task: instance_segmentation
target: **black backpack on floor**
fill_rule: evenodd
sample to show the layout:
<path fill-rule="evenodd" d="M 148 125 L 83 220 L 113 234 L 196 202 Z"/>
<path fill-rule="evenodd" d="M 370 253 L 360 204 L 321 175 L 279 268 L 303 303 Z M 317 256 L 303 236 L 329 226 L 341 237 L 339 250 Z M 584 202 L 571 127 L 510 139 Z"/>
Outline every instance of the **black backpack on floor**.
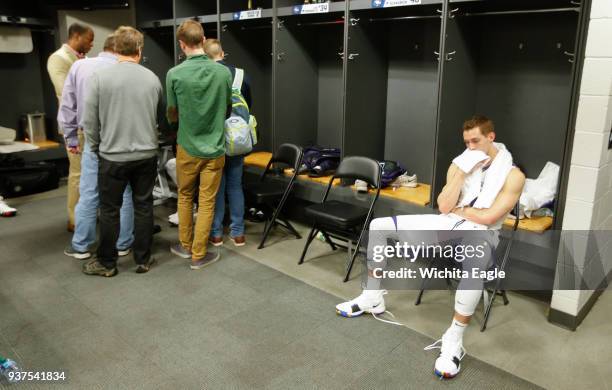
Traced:
<path fill-rule="evenodd" d="M 0 195 L 7 198 L 38 193 L 58 188 L 59 184 L 59 173 L 55 164 L 47 162 L 26 162 L 22 159 L 13 157 L 10 155 L 0 155 Z"/>

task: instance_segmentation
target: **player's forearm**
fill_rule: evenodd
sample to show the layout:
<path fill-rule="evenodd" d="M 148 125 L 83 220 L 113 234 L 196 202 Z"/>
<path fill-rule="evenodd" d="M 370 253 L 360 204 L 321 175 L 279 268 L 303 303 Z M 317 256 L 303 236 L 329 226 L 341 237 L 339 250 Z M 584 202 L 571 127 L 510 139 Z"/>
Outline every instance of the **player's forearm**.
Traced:
<path fill-rule="evenodd" d="M 446 214 L 452 211 L 456 207 L 461 191 L 465 178 L 465 173 L 458 171 L 451 179 L 444 188 L 438 197 L 438 206 L 441 213 Z"/>
<path fill-rule="evenodd" d="M 480 224 L 486 225 L 490 225 L 495 222 L 496 218 L 491 209 L 478 209 L 470 207 L 463 208 L 457 208 L 453 210 L 453 213 L 457 214 L 470 221 Z"/>

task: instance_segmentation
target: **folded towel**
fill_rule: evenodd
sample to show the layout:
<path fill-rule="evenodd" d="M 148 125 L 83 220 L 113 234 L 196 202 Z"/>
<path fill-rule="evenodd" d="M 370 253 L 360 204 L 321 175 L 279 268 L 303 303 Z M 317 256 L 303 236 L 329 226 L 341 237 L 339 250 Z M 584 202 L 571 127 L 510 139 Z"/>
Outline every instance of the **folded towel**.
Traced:
<path fill-rule="evenodd" d="M 456 157 L 452 162 L 459 167 L 464 173 L 468 173 L 479 163 L 488 160 L 489 156 L 485 153 L 479 150 L 474 150 L 466 149 L 462 154 Z"/>
<path fill-rule="evenodd" d="M 521 208 L 527 217 L 531 217 L 532 212 L 541 208 L 555 199 L 559 176 L 560 169 L 559 165 L 551 162 L 547 162 L 539 175 L 537 179 L 526 179 L 525 185 L 522 193 L 520 199 Z"/>

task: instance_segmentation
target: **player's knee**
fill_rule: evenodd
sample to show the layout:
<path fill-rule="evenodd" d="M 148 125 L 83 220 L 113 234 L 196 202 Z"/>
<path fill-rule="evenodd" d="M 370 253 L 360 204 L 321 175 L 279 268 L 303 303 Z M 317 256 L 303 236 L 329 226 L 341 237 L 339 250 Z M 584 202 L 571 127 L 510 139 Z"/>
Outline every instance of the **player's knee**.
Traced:
<path fill-rule="evenodd" d="M 395 230 L 395 226 L 392 218 L 388 217 L 383 217 L 385 218 L 377 218 L 373 219 L 370 223 L 370 230 L 379 230 L 377 231 L 384 230 Z"/>
<path fill-rule="evenodd" d="M 456 291 L 455 298 L 455 312 L 463 316 L 471 316 L 473 315 L 478 304 L 483 290 L 466 290 L 460 289 Z"/>

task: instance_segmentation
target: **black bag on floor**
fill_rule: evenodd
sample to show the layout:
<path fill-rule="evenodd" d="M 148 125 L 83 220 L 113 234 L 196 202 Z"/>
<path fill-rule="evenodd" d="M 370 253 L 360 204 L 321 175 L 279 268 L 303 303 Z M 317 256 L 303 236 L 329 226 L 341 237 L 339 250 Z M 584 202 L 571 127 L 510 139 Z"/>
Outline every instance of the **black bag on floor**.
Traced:
<path fill-rule="evenodd" d="M 0 195 L 6 198 L 38 193 L 58 188 L 59 184 L 59 173 L 55 164 L 47 162 L 25 162 L 21 159 L 4 156 L 0 156 Z"/>

